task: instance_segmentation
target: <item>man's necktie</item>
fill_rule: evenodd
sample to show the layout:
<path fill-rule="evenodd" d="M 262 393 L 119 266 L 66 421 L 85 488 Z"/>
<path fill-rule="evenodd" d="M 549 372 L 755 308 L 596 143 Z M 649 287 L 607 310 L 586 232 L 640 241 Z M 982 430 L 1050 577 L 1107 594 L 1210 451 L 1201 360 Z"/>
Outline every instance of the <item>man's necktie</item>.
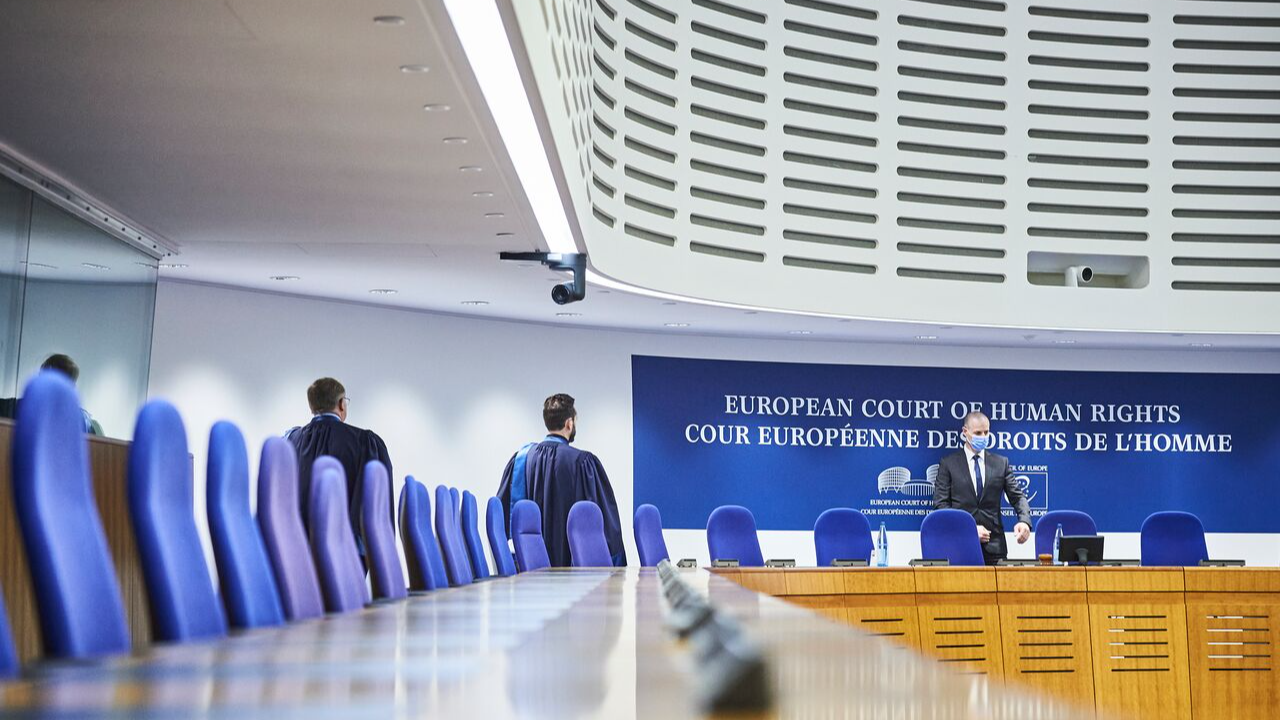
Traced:
<path fill-rule="evenodd" d="M 983 479 L 980 459 L 981 455 L 976 453 L 973 457 L 973 466 L 976 497 L 981 498 L 982 493 Z"/>

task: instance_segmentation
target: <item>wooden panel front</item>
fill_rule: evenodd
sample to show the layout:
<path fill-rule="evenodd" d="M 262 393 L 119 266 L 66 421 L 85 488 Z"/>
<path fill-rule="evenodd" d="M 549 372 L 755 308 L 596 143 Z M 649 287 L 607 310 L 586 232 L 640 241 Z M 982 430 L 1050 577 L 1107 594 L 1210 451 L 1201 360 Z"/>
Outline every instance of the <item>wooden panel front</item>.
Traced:
<path fill-rule="evenodd" d="M 739 584 L 746 588 L 766 595 L 775 596 L 785 595 L 788 570 L 777 568 L 739 568 L 736 580 Z"/>
<path fill-rule="evenodd" d="M 1247 567 L 1229 568 L 1191 567 L 1184 569 L 1185 585 L 1186 592 L 1233 592 L 1280 593 L 1280 568 L 1266 567 L 1251 568 Z"/>
<path fill-rule="evenodd" d="M 1100 712 L 1111 712 L 1123 717 L 1148 718 L 1153 720 L 1190 719 L 1191 712 L 1186 635 L 1186 612 L 1182 593 L 1089 593 L 1096 706 Z"/>
<path fill-rule="evenodd" d="M 1188 644 L 1193 712 L 1195 719 L 1271 719 L 1280 713 L 1280 665 L 1274 656 L 1280 643 L 1280 593 L 1188 593 L 1186 599 Z"/>
<path fill-rule="evenodd" d="M 1089 592 L 1182 592 L 1184 588 L 1183 568 L 1137 567 L 1089 567 L 1086 571 L 1087 588 Z"/>
<path fill-rule="evenodd" d="M 914 569 L 916 591 L 920 593 L 994 593 L 996 589 L 996 573 L 993 567 L 919 567 Z"/>
<path fill-rule="evenodd" d="M 1005 676 L 1086 707 L 1094 706 L 1094 684 L 1089 615 L 1086 594 L 1081 592 L 1034 593 L 1017 592 L 999 594 L 1000 618 Z M 1083 585 L 1083 572 L 1079 572 L 1079 583 Z"/>
<path fill-rule="evenodd" d="M 88 440 L 90 466 L 95 498 L 120 585 L 132 643 L 137 649 L 150 643 L 151 633 L 147 597 L 127 506 L 126 486 L 128 443 L 91 436 Z M 24 664 L 42 655 L 38 617 L 25 552 L 13 505 L 11 454 L 13 426 L 12 421 L 0 421 L 0 582 L 8 612 L 8 617 L 19 658 Z"/>
<path fill-rule="evenodd" d="M 941 662 L 955 665 L 962 672 L 1000 677 L 1003 673 L 1002 648 L 999 611 L 994 594 L 984 595 L 973 593 L 938 593 L 934 594 L 920 594 L 916 597 L 921 649 Z"/>
<path fill-rule="evenodd" d="M 905 647 L 917 650 L 921 649 L 918 611 L 914 594 L 846 596 L 846 617 L 849 624 L 874 636 L 884 638 Z"/>
<path fill-rule="evenodd" d="M 850 594 L 909 594 L 915 592 L 915 571 L 911 568 L 850 568 L 843 572 L 844 592 Z"/>

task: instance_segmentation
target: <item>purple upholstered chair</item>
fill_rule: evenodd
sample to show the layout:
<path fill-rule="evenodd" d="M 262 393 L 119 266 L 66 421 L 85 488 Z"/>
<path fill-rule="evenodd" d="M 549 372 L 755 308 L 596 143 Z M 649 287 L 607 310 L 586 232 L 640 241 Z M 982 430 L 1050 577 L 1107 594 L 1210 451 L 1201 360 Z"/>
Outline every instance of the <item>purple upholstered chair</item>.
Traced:
<path fill-rule="evenodd" d="M 13 435 L 13 492 L 14 508 L 25 546 L 45 653 L 52 658 L 82 659 L 129 651 L 130 642 L 120 590 L 91 488 L 83 415 L 72 382 L 57 370 L 45 370 L 36 375 L 25 388 Z"/>
<path fill-rule="evenodd" d="M 870 562 L 873 548 L 870 524 L 866 517 L 858 510 L 847 508 L 832 508 L 821 513 L 814 526 L 814 538 L 817 563 L 819 567 L 831 566 L 833 559 L 860 559 Z"/>
<path fill-rule="evenodd" d="M 388 511 L 390 507 L 390 483 L 385 466 L 376 460 L 367 463 L 364 470 L 362 521 L 374 599 L 399 599 L 408 596 L 395 542 L 395 531 Z"/>
<path fill-rule="evenodd" d="M 566 527 L 571 554 L 571 562 L 574 567 L 612 567 L 613 563 L 604 533 L 602 512 L 596 502 L 586 500 L 576 502 L 571 508 L 567 518 Z"/>
<path fill-rule="evenodd" d="M 313 466 L 309 513 L 311 546 L 327 611 L 335 613 L 343 613 L 362 608 L 370 600 L 347 509 L 348 496 L 344 469 L 338 460 L 329 456 L 320 456 Z"/>
<path fill-rule="evenodd" d="M 488 502 L 486 516 L 486 525 L 490 546 L 494 559 L 496 574 L 502 576 L 510 576 L 516 573 L 515 565 L 504 527 L 505 522 L 502 504 L 499 498 L 491 497 Z"/>
<path fill-rule="evenodd" d="M 742 567 L 763 567 L 764 561 L 758 538 L 756 525 L 753 514 L 745 507 L 734 505 L 720 506 L 712 512 L 707 522 L 707 538 L 711 560 L 737 560 Z"/>
<path fill-rule="evenodd" d="M 649 504 L 642 504 L 636 510 L 634 514 L 633 526 L 635 539 L 642 567 L 656 567 L 658 563 L 670 558 L 663 535 L 661 516 L 656 506 Z"/>
<path fill-rule="evenodd" d="M 432 517 L 430 499 L 426 488 L 411 476 L 407 476 L 400 498 L 400 522 L 401 536 L 408 566 L 411 589 L 418 591 L 443 589 L 450 586 L 437 541 L 431 528 Z"/>
<path fill-rule="evenodd" d="M 257 519 L 277 583 L 285 616 L 290 622 L 324 615 L 324 605 L 306 531 L 302 523 L 298 493 L 298 473 L 296 452 L 292 444 L 283 438 L 273 437 L 264 442 L 259 466 Z"/>
<path fill-rule="evenodd" d="M 1197 566 L 1201 560 L 1209 559 L 1204 527 L 1201 520 L 1194 514 L 1177 511 L 1155 512 L 1143 521 L 1140 533 L 1141 561 L 1142 566 Z"/>
<path fill-rule="evenodd" d="M 458 516 L 449 487 L 441 485 L 436 488 L 436 500 L 435 517 L 436 533 L 440 543 L 444 562 L 451 585 L 455 586 L 471 584 L 474 578 L 458 526 Z"/>
<path fill-rule="evenodd" d="M 542 522 L 540 509 L 534 501 L 525 499 L 517 502 L 511 512 L 511 531 L 518 571 L 522 573 L 549 567 L 550 561 L 542 531 Z"/>
<path fill-rule="evenodd" d="M 470 564 L 475 578 L 482 579 L 490 577 L 489 571 L 484 549 L 478 527 L 478 510 L 475 496 L 469 491 L 463 491 L 462 496 L 462 506 L 460 515 L 461 527 Z"/>
<path fill-rule="evenodd" d="M 193 481 L 185 429 L 176 408 L 164 400 L 153 400 L 145 405 L 139 414 L 128 456 L 127 491 L 129 511 L 149 600 L 150 613 L 155 640 L 165 642 L 183 642 L 226 635 L 226 623 L 223 609 L 214 589 L 194 519 Z"/>
<path fill-rule="evenodd" d="M 922 554 L 924 559 L 947 559 L 952 566 L 985 566 L 985 561 L 983 551 L 977 533 L 977 525 L 972 515 L 966 511 L 955 509 L 941 509 L 930 512 L 923 520 L 920 531 Z"/>
<path fill-rule="evenodd" d="M 1042 554 L 1052 554 L 1057 526 L 1061 525 L 1065 536 L 1097 535 L 1097 529 L 1095 521 L 1086 513 L 1074 510 L 1056 510 L 1048 512 L 1036 521 L 1035 542 L 1035 551 L 1038 556 Z"/>

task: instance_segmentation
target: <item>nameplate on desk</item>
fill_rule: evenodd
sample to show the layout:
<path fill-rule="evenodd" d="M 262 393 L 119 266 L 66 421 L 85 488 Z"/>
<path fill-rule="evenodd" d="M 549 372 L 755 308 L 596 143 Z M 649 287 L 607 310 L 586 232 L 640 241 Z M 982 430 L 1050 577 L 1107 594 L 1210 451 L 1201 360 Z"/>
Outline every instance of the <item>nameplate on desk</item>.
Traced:
<path fill-rule="evenodd" d="M 696 567 L 697 563 L 696 559 L 692 558 L 687 558 L 678 560 L 677 567 L 683 569 L 691 569 Z"/>
<path fill-rule="evenodd" d="M 1199 562 L 1199 567 L 1244 567 L 1246 564 L 1245 560 L 1213 559 L 1206 559 Z"/>
<path fill-rule="evenodd" d="M 1138 559 L 1106 559 L 1097 563 L 1101 566 L 1114 567 L 1125 567 L 1140 566 L 1142 562 Z"/>
<path fill-rule="evenodd" d="M 736 559 L 714 559 L 712 562 L 712 568 L 735 568 L 739 567 L 740 562 Z"/>
<path fill-rule="evenodd" d="M 861 559 L 841 559 L 837 558 L 832 560 L 831 566 L 836 567 L 867 567 L 869 564 L 867 560 Z"/>
<path fill-rule="evenodd" d="M 928 567 L 949 566 L 950 564 L 949 560 L 945 559 L 914 559 L 909 562 L 910 567 Z"/>
<path fill-rule="evenodd" d="M 795 559 L 770 559 L 765 562 L 766 567 L 775 568 L 792 568 L 796 567 L 796 563 Z"/>

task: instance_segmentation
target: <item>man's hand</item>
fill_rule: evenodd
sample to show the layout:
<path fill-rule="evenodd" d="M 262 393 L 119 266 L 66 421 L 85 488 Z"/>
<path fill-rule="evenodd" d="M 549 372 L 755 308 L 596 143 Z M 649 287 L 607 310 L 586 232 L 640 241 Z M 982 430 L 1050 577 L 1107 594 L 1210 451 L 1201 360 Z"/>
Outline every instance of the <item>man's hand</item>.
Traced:
<path fill-rule="evenodd" d="M 1020 545 L 1026 543 L 1029 538 L 1031 530 L 1030 526 L 1026 523 L 1020 522 L 1014 526 L 1014 533 L 1017 541 Z"/>
<path fill-rule="evenodd" d="M 977 528 L 978 537 L 981 543 L 987 543 L 990 539 L 991 535 L 990 530 L 980 525 Z"/>

